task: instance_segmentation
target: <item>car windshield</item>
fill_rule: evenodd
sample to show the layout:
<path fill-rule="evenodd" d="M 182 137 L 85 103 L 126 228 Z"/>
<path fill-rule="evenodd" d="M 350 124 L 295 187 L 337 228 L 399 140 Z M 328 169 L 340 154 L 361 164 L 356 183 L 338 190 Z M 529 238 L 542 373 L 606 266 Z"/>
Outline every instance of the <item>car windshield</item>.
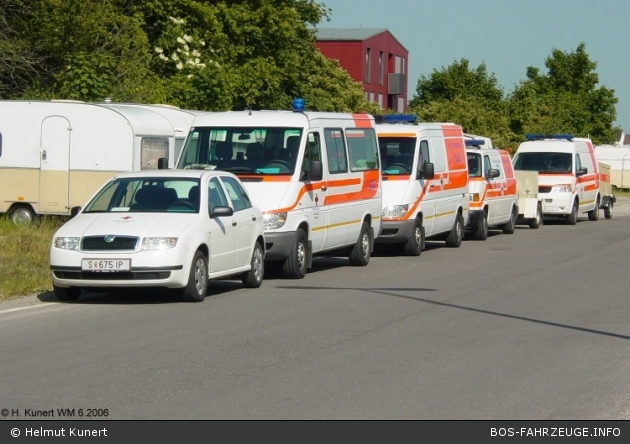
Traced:
<path fill-rule="evenodd" d="M 200 204 L 199 187 L 199 179 L 191 178 L 143 177 L 141 178 L 124 178 L 116 179 L 108 183 L 86 206 L 84 213 L 136 212 L 159 212 L 198 213 Z"/>
<path fill-rule="evenodd" d="M 178 169 L 192 169 L 199 168 L 229 171 L 237 174 L 242 173 L 268 175 L 290 175 L 294 173 L 297 162 L 302 135 L 302 128 L 278 127 L 195 127 L 189 133 L 178 164 Z"/>
<path fill-rule="evenodd" d="M 572 157 L 571 153 L 548 152 L 522 152 L 517 154 L 514 160 L 514 170 L 536 171 L 540 173 L 546 173 L 550 174 L 557 173 L 564 174 L 572 172 Z"/>
<path fill-rule="evenodd" d="M 408 175 L 412 170 L 414 159 L 416 141 L 416 137 L 386 137 L 378 136 L 379 148 L 381 153 L 382 165 L 382 175 Z"/>

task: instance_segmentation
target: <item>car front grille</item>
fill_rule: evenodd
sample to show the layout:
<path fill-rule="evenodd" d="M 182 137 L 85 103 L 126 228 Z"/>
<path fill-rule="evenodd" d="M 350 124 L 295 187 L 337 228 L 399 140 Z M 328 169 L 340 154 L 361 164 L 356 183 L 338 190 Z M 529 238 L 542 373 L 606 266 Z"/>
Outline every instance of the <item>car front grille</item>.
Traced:
<path fill-rule="evenodd" d="M 84 251 L 132 251 L 136 250 L 139 241 L 139 237 L 119 236 L 115 236 L 109 243 L 105 239 L 110 236 L 90 236 L 82 238 L 81 249 Z"/>
<path fill-rule="evenodd" d="M 539 186 L 538 190 L 540 194 L 541 193 L 550 193 L 552 189 L 552 186 Z"/>

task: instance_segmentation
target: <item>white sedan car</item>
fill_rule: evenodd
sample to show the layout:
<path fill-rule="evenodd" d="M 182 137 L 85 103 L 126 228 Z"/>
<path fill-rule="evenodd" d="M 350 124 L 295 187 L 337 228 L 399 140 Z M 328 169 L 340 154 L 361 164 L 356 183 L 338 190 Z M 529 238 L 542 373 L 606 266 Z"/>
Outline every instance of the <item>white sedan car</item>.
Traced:
<path fill-rule="evenodd" d="M 261 211 L 252 204 L 240 180 L 230 172 L 201 170 L 153 170 L 119 174 L 104 184 L 83 208 L 72 209 L 75 216 L 58 229 L 53 237 L 50 253 L 50 266 L 55 294 L 60 301 L 77 300 L 83 288 L 142 287 L 165 287 L 180 292 L 184 300 L 198 302 L 205 298 L 209 279 L 240 278 L 245 287 L 258 288 L 263 281 L 265 248 Z"/>

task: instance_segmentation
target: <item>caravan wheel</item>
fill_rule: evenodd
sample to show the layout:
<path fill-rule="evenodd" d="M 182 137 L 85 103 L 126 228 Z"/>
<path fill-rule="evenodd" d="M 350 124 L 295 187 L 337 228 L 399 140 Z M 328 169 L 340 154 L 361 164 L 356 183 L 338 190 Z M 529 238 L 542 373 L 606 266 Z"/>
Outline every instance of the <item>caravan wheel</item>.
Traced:
<path fill-rule="evenodd" d="M 32 223 L 34 219 L 35 215 L 30 206 L 24 205 L 17 205 L 12 208 L 9 212 L 9 217 L 14 224 L 19 225 L 28 225 Z"/>

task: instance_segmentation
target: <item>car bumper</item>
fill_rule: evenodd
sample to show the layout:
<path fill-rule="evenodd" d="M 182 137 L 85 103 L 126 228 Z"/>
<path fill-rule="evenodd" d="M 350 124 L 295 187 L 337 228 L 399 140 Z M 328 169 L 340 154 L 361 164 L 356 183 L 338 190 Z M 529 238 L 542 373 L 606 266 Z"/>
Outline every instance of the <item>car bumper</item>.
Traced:
<path fill-rule="evenodd" d="M 569 215 L 572 211 L 573 199 L 573 195 L 568 193 L 564 194 L 553 194 L 543 195 L 542 199 L 543 205 L 543 214 L 550 216 L 556 215 L 561 216 Z"/>
<path fill-rule="evenodd" d="M 375 243 L 385 244 L 388 243 L 398 243 L 406 241 L 411 237 L 416 220 L 412 219 L 411 220 L 401 221 L 392 221 L 382 220 L 382 227 L 380 235 L 375 239 Z"/>
<path fill-rule="evenodd" d="M 265 252 L 265 260 L 274 261 L 284 260 L 290 255 L 294 245 L 296 237 L 296 231 L 290 231 L 288 232 L 267 232 L 264 234 L 266 251 Z"/>

